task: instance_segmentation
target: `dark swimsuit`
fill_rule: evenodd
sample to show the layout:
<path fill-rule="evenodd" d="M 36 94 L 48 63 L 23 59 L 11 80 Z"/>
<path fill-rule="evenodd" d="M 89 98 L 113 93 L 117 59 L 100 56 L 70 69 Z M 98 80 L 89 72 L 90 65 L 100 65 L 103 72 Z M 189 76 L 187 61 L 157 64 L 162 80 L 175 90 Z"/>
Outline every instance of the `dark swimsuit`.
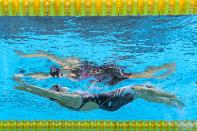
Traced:
<path fill-rule="evenodd" d="M 125 105 L 133 101 L 135 94 L 127 93 L 126 92 L 123 96 L 123 93 L 125 89 L 124 88 L 122 89 L 118 89 L 112 92 L 105 93 L 99 94 L 91 94 L 93 95 L 87 94 L 82 94 L 76 93 L 79 94 L 82 98 L 82 103 L 79 108 L 74 108 L 66 106 L 66 107 L 70 109 L 79 111 L 85 104 L 89 102 L 93 102 L 99 105 L 99 108 L 102 109 L 109 111 L 114 111 L 118 109 L 124 105 Z M 50 89 L 54 91 L 59 91 L 59 88 L 61 88 L 57 85 L 55 85 Z M 118 95 L 116 94 L 120 92 L 120 95 Z M 50 100 L 54 100 L 56 99 L 52 99 Z"/>
<path fill-rule="evenodd" d="M 75 110 L 80 110 L 86 103 L 90 102 L 94 102 L 99 105 L 99 108 L 102 109 L 109 111 L 114 111 L 118 109 L 124 105 L 128 104 L 129 103 L 133 100 L 133 97 L 129 95 L 124 97 L 122 96 L 114 96 L 114 92 L 110 92 L 101 94 L 87 95 L 82 95 L 83 101 L 83 102 L 79 108 Z"/>
<path fill-rule="evenodd" d="M 76 75 L 76 77 L 74 78 L 81 80 L 79 79 L 84 79 L 93 76 L 95 79 L 96 77 L 97 82 L 101 82 L 102 81 L 107 80 L 107 81 L 109 85 L 113 85 L 122 80 L 127 79 L 127 78 L 124 74 L 123 70 L 121 68 L 114 65 L 95 66 L 92 63 L 88 62 L 82 62 L 84 63 L 80 67 L 70 71 L 72 73 Z M 50 75 L 53 77 L 63 77 L 64 74 L 63 73 L 62 74 L 60 69 L 53 66 L 50 69 Z"/>

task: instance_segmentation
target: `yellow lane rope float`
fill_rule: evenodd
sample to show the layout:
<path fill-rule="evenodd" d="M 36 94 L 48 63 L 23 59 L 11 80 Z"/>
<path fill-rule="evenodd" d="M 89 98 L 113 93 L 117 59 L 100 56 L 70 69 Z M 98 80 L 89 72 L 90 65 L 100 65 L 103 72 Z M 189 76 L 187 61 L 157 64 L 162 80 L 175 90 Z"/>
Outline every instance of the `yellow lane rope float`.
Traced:
<path fill-rule="evenodd" d="M 60 129 L 79 130 L 85 130 L 90 129 L 98 130 L 102 129 L 104 130 L 113 129 L 127 131 L 132 129 L 149 130 L 181 130 L 196 131 L 197 129 L 197 122 L 193 121 L 0 121 L 0 130 L 3 129 L 8 129 L 6 130 L 15 129 L 23 129 L 21 130 L 29 129 L 33 130 L 33 129 L 37 130 L 38 129 Z"/>
<path fill-rule="evenodd" d="M 155 15 L 184 15 L 197 14 L 197 0 L 0 0 L 0 16 L 134 16 Z"/>

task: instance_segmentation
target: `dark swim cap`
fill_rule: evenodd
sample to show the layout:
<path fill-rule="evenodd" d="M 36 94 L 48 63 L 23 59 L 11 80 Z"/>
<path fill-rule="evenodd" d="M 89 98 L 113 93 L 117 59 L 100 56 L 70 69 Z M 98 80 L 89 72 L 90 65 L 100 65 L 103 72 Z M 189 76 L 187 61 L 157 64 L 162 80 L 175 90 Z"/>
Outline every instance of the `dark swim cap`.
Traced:
<path fill-rule="evenodd" d="M 54 66 L 53 66 L 51 67 L 50 68 L 50 75 L 53 77 L 59 77 L 60 73 L 60 69 L 59 69 Z"/>
<path fill-rule="evenodd" d="M 58 85 L 53 85 L 50 89 L 53 91 L 58 91 L 59 93 L 60 89 L 60 86 Z"/>

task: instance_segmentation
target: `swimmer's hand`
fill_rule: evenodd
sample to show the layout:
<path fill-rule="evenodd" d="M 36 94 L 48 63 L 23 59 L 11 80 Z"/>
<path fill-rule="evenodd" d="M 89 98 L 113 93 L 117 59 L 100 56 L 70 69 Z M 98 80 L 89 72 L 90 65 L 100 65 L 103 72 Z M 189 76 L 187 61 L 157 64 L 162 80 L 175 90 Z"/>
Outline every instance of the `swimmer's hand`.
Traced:
<path fill-rule="evenodd" d="M 15 86 L 15 89 L 25 91 L 26 90 L 25 86 Z"/>
<path fill-rule="evenodd" d="M 16 54 L 21 56 L 25 56 L 25 53 L 24 52 L 19 50 L 15 50 L 15 52 Z"/>
<path fill-rule="evenodd" d="M 23 74 L 15 74 L 13 78 L 13 80 L 20 84 L 24 84 L 24 81 L 22 80 Z"/>

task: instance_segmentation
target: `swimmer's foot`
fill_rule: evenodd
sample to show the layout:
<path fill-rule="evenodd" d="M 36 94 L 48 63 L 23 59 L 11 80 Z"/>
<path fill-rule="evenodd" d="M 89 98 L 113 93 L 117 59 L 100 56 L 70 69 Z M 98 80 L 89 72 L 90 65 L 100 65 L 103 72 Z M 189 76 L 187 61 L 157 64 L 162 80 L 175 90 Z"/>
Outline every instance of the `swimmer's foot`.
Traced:
<path fill-rule="evenodd" d="M 167 63 L 169 64 L 164 64 L 163 67 L 166 68 L 166 67 L 169 68 L 173 69 L 176 68 L 176 63 Z"/>
<path fill-rule="evenodd" d="M 166 64 L 165 64 L 161 66 L 151 66 L 147 67 L 146 73 L 147 72 L 152 72 L 153 73 L 160 70 L 175 70 L 176 66 L 176 63 L 168 63 Z"/>
<path fill-rule="evenodd" d="M 183 102 L 176 98 L 172 98 L 171 101 L 171 105 L 172 105 L 178 108 L 178 109 L 182 109 L 185 105 Z"/>

